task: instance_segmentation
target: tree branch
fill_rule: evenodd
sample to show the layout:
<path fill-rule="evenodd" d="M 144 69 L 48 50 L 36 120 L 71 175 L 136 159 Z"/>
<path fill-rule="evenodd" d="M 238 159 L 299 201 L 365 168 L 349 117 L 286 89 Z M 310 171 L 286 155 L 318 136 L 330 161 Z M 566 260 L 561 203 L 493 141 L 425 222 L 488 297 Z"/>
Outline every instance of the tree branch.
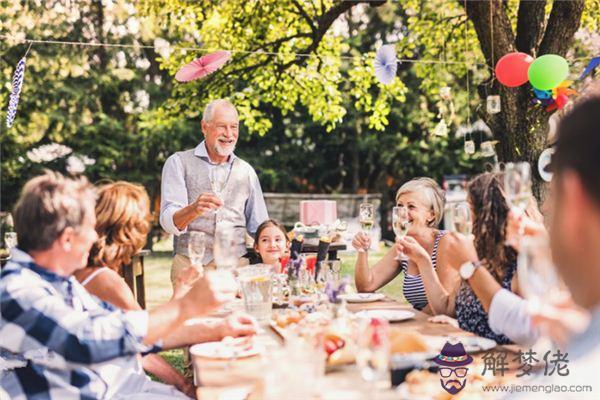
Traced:
<path fill-rule="evenodd" d="M 585 0 L 574 0 L 570 1 L 555 1 L 552 8 L 545 33 L 539 48 L 538 55 L 549 54 L 556 54 L 564 56 L 572 43 L 575 33 L 579 28 L 581 22 L 581 18 L 585 4 Z"/>
<path fill-rule="evenodd" d="M 545 20 L 545 12 L 546 0 L 532 1 L 521 0 L 519 4 L 517 24 L 516 47 L 518 51 L 526 53 L 535 56 L 535 52 L 542 37 Z"/>
<path fill-rule="evenodd" d="M 317 34 L 317 28 L 314 24 L 312 19 L 307 13 L 305 9 L 296 1 L 298 0 L 291 0 L 293 4 L 298 11 L 298 14 L 306 21 L 310 28 L 314 36 L 318 35 Z"/>
<path fill-rule="evenodd" d="M 488 66 L 493 69 L 498 59 L 505 54 L 514 50 L 514 34 L 506 10 L 502 5 L 502 2 L 498 0 L 482 1 L 471 1 L 457 0 L 461 6 L 466 7 L 466 12 L 474 27 L 477 34 L 480 45 Z M 490 20 L 490 6 L 491 10 L 492 18 Z M 493 19 L 493 35 L 492 32 L 492 20 Z"/>

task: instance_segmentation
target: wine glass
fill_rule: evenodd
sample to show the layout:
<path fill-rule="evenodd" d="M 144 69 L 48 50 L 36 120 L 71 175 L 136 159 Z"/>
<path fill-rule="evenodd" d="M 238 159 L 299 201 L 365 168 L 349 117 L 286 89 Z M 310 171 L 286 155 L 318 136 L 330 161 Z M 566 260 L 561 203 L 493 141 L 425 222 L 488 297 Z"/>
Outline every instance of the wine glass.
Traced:
<path fill-rule="evenodd" d="M 234 226 L 230 224 L 221 223 L 216 226 L 214 237 L 213 250 L 214 259 L 218 269 L 225 270 L 230 270 L 236 267 L 238 263 L 238 258 L 233 251 L 237 244 Z"/>
<path fill-rule="evenodd" d="M 356 356 L 356 362 L 362 378 L 371 384 L 375 387 L 377 381 L 385 380 L 388 375 L 390 345 L 389 338 L 389 324 L 387 320 L 379 318 L 369 318 L 360 321 L 359 325 L 357 343 L 358 348 Z"/>
<path fill-rule="evenodd" d="M 531 315 L 540 314 L 544 308 L 555 301 L 563 298 L 566 292 L 557 274 L 551 258 L 551 252 L 547 237 L 536 237 L 524 236 L 521 241 L 517 262 L 517 272 L 519 289 L 523 296 L 528 302 L 527 307 Z M 552 347 L 552 344 L 541 326 L 541 335 L 534 347 L 542 351 L 546 351 Z"/>
<path fill-rule="evenodd" d="M 560 296 L 561 290 L 560 280 L 557 274 L 551 258 L 551 252 L 547 237 L 534 237 L 526 236 L 522 238 L 517 261 L 517 265 L 519 289 L 528 300 L 531 311 L 535 312 L 539 311 L 546 302 Z"/>
<path fill-rule="evenodd" d="M 209 169 L 209 178 L 211 189 L 217 197 L 221 198 L 222 192 L 224 188 L 225 184 L 225 180 L 217 167 L 213 167 Z"/>
<path fill-rule="evenodd" d="M 464 202 L 459 202 L 453 206 L 452 213 L 452 218 L 455 230 L 463 235 L 468 236 L 472 233 L 472 217 L 470 207 L 468 203 Z"/>
<path fill-rule="evenodd" d="M 10 251 L 13 248 L 17 246 L 17 236 L 16 232 L 5 232 L 4 239 L 5 244 L 6 248 Z"/>
<path fill-rule="evenodd" d="M 374 205 L 370 203 L 361 203 L 359 207 L 359 224 L 360 222 L 362 232 L 368 236 L 373 228 L 374 222 Z M 368 249 L 361 249 L 358 251 L 363 252 Z"/>
<path fill-rule="evenodd" d="M 518 163 L 507 163 L 505 166 L 504 184 L 509 206 L 518 208 L 521 212 L 525 211 L 529 204 L 532 196 L 531 183 L 531 168 L 528 162 L 520 162 Z"/>
<path fill-rule="evenodd" d="M 408 212 L 407 208 L 403 206 L 394 206 L 392 212 L 392 222 L 393 230 L 397 239 L 401 239 L 406 236 L 410 228 L 410 224 Z M 407 256 L 402 253 L 397 256 L 396 259 L 397 261 L 407 260 Z"/>
<path fill-rule="evenodd" d="M 204 254 L 205 254 L 205 233 L 196 231 L 190 231 L 188 239 L 188 256 L 190 260 L 191 265 L 200 271 L 202 270 Z"/>

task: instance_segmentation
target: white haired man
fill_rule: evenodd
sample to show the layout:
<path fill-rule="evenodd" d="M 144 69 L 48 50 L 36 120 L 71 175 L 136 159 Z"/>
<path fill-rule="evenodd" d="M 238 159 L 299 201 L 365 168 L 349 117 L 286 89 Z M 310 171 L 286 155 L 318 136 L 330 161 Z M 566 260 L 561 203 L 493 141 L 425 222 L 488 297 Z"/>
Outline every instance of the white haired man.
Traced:
<path fill-rule="evenodd" d="M 268 215 L 259 180 L 253 168 L 233 153 L 238 139 L 239 129 L 239 117 L 236 109 L 228 100 L 220 99 L 211 102 L 205 108 L 201 124 L 204 140 L 193 149 L 178 152 L 170 156 L 165 163 L 162 174 L 160 222 L 165 231 L 175 235 L 174 247 L 175 253 L 171 274 L 172 283 L 175 286 L 182 271 L 190 265 L 187 246 L 190 231 L 199 231 L 205 234 L 205 253 L 202 263 L 205 267 L 214 268 L 213 245 L 214 234 L 217 224 L 232 224 L 235 230 L 235 243 L 232 250 L 238 258 L 246 254 L 245 231 L 253 236 L 259 224 L 268 219 Z M 222 189 L 218 197 L 211 186 L 211 174 L 221 185 Z"/>

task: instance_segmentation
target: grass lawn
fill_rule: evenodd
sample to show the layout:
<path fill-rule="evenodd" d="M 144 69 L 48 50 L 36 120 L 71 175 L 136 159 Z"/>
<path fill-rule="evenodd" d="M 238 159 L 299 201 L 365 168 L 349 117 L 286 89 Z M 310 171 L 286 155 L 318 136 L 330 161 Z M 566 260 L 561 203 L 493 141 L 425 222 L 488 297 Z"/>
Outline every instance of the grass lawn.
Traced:
<path fill-rule="evenodd" d="M 146 302 L 147 308 L 151 309 L 169 300 L 172 293 L 170 278 L 170 272 L 172 257 L 172 243 L 168 241 L 157 243 L 152 254 L 144 259 L 145 268 Z M 403 301 L 402 290 L 402 278 L 398 277 L 379 291 L 387 295 Z M 337 253 L 342 262 L 342 273 L 347 274 L 353 277 L 354 271 L 355 254 L 350 252 Z M 181 350 L 166 351 L 161 353 L 169 362 L 181 371 L 183 371 L 183 356 Z M 382 246 L 380 251 L 370 253 L 369 260 L 371 265 L 384 255 L 389 248 Z"/>

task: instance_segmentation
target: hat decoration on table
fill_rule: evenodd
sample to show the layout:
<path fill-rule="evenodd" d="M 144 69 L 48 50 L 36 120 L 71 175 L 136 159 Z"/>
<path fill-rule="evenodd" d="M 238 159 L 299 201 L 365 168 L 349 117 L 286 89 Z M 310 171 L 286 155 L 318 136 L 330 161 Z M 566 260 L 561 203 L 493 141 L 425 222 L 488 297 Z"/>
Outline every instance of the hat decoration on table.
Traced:
<path fill-rule="evenodd" d="M 216 71 L 224 65 L 231 57 L 231 52 L 222 50 L 208 54 L 196 59 L 179 69 L 175 76 L 175 79 L 180 82 L 187 82 L 202 78 Z"/>

